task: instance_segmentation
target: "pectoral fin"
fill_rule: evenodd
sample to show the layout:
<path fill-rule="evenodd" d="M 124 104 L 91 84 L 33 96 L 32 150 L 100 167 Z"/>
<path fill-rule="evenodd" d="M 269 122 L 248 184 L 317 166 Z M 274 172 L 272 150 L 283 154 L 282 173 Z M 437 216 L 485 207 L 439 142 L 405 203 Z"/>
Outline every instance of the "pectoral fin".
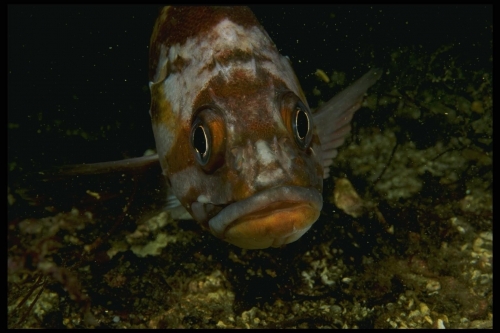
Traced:
<path fill-rule="evenodd" d="M 337 148 L 342 145 L 351 128 L 350 123 L 354 114 L 360 107 L 365 93 L 380 77 L 382 73 L 382 69 L 372 69 L 351 85 L 324 104 L 313 114 L 314 121 L 321 144 L 323 158 L 324 178 L 329 178 L 329 167 L 332 163 L 338 152 Z"/>
<path fill-rule="evenodd" d="M 22 199 L 29 204 L 30 209 L 26 211 L 26 217 L 43 216 L 48 212 L 68 211 L 73 208 L 90 211 L 94 213 L 104 212 L 111 215 L 121 215 L 126 207 L 127 214 L 135 217 L 147 211 L 159 209 L 164 209 L 167 196 L 167 190 L 165 182 L 157 155 L 148 156 L 109 162 L 65 166 L 44 171 L 25 175 L 19 181 L 13 182 L 12 189 Z"/>
<path fill-rule="evenodd" d="M 154 169 L 160 166 L 157 154 L 152 155 L 115 161 L 104 162 L 88 164 L 70 165 L 61 167 L 56 173 L 52 173 L 52 176 L 79 175 L 87 175 L 110 174 L 118 174 L 122 173 L 133 174 L 140 174 L 150 169 Z"/>

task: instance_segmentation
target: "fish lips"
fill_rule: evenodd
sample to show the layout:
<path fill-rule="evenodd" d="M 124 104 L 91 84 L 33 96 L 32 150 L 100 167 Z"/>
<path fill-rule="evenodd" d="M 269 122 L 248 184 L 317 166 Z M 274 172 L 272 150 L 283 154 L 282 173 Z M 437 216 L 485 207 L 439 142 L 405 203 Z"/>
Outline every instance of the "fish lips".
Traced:
<path fill-rule="evenodd" d="M 306 232 L 318 218 L 323 204 L 322 194 L 314 187 L 280 186 L 261 191 L 243 200 L 231 204 L 223 209 L 208 222 L 211 232 L 217 237 L 242 248 L 251 249 L 261 249 L 271 247 L 277 247 L 297 240 Z"/>

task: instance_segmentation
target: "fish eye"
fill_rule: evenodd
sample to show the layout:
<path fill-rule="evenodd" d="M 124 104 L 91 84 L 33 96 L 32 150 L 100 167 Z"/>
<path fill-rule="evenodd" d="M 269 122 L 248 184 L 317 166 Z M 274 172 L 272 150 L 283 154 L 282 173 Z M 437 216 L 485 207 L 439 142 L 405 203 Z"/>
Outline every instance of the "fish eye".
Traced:
<path fill-rule="evenodd" d="M 298 104 L 294 111 L 293 124 L 292 124 L 294 132 L 296 139 L 301 146 L 307 147 L 309 143 L 307 140 L 311 141 L 310 140 L 310 134 L 308 138 L 308 134 L 310 133 L 310 125 L 309 116 L 307 112 Z"/>
<path fill-rule="evenodd" d="M 296 104 L 292 112 L 292 118 L 291 116 L 293 134 L 297 145 L 303 149 L 307 149 L 310 144 L 312 139 L 311 120 L 311 114 L 309 110 L 303 103 L 299 101 Z"/>
<path fill-rule="evenodd" d="M 312 138 L 312 114 L 306 105 L 303 104 L 295 94 L 288 92 L 283 96 L 281 110 L 282 119 L 289 132 L 293 137 L 295 142 L 301 149 L 306 150 L 309 148 Z"/>
<path fill-rule="evenodd" d="M 224 120 L 219 111 L 209 108 L 204 108 L 197 112 L 191 126 L 190 141 L 196 161 L 207 174 L 212 173 L 224 164 L 225 141 L 226 136 Z"/>
<path fill-rule="evenodd" d="M 203 125 L 199 124 L 193 128 L 192 139 L 192 144 L 196 152 L 197 161 L 201 165 L 205 165 L 208 161 L 210 157 L 210 135 L 209 128 L 205 129 Z"/>

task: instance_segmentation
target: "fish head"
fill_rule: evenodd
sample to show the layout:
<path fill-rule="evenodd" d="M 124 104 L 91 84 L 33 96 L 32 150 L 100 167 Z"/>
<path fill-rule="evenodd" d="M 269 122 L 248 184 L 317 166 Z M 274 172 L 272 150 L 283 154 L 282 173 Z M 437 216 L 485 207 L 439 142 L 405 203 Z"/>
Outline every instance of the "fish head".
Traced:
<path fill-rule="evenodd" d="M 168 186 L 192 217 L 218 237 L 242 248 L 254 249 L 280 246 L 299 239 L 318 218 L 322 207 L 323 165 L 321 146 L 315 127 L 313 117 L 299 83 L 287 58 L 280 55 L 272 41 L 249 9 L 242 7 L 227 8 L 211 7 L 166 7 L 161 11 L 151 39 L 150 62 L 151 118 L 159 158 Z"/>

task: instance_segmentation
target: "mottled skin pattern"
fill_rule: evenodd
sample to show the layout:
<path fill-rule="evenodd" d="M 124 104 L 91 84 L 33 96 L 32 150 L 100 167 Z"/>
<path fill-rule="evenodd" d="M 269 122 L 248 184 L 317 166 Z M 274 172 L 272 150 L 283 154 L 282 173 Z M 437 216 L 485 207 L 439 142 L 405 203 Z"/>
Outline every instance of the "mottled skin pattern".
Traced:
<path fill-rule="evenodd" d="M 157 19 L 151 39 L 149 72 L 151 95 L 151 116 L 159 160 L 171 191 L 194 218 L 218 237 L 243 248 L 263 248 L 285 244 L 297 240 L 316 221 L 322 206 L 322 182 L 325 172 L 321 146 L 308 105 L 299 83 L 287 59 L 279 54 L 274 44 L 248 7 L 164 7 Z M 208 160 L 200 162 L 200 154 L 193 142 L 194 130 L 201 124 L 210 137 L 207 141 Z M 303 110 L 301 116 L 307 120 L 304 132 L 299 135 L 292 122 L 297 119 L 295 110 Z M 311 140 L 301 146 L 300 139 L 307 132 Z"/>
<path fill-rule="evenodd" d="M 307 106 L 303 93 L 287 59 L 281 56 L 267 34 L 249 9 L 244 7 L 166 7 L 160 13 L 151 38 L 150 59 L 151 115 L 160 163 L 173 193 L 193 217 L 206 226 L 211 218 L 228 205 L 248 198 L 267 189 L 282 186 L 297 186 L 311 188 L 321 194 L 323 172 L 317 135 L 313 135 L 312 143 L 305 149 L 298 147 L 281 113 L 291 112 L 282 100 L 287 93 Z M 273 211 L 288 211 L 300 218 L 318 218 L 310 211 L 320 209 L 322 204 L 309 205 L 303 201 L 269 198 L 270 205 L 255 207 L 259 211 L 266 211 L 265 215 L 273 216 Z M 201 165 L 196 158 L 192 142 L 192 126 L 198 118 L 210 128 L 212 138 L 210 159 L 206 165 Z M 273 240 L 247 246 L 239 241 L 230 241 L 244 247 L 258 247 L 277 246 L 286 241 L 273 241 L 277 237 L 288 237 L 291 230 L 308 228 L 314 221 L 292 222 L 291 229 L 270 236 Z M 285 229 L 283 221 L 271 222 L 264 229 L 248 237 L 259 238 L 263 232 L 273 234 L 274 228 Z M 223 232 L 219 237 L 228 238 Z M 276 217 L 284 218 L 280 212 Z"/>

